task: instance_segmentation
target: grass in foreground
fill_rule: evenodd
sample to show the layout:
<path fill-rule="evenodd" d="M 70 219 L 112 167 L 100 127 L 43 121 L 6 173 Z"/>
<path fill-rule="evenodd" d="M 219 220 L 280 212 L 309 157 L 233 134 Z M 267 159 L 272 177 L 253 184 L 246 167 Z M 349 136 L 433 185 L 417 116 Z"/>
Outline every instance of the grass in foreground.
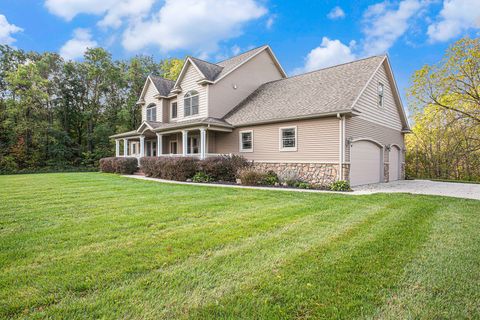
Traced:
<path fill-rule="evenodd" d="M 250 190 L 162 184 L 97 173 L 70 173 L 0 176 L 0 317 L 7 318 L 186 318 L 276 319 L 293 318 L 372 318 L 389 319 L 412 318 L 480 318 L 480 201 L 413 195 L 391 194 L 362 196 Z"/>

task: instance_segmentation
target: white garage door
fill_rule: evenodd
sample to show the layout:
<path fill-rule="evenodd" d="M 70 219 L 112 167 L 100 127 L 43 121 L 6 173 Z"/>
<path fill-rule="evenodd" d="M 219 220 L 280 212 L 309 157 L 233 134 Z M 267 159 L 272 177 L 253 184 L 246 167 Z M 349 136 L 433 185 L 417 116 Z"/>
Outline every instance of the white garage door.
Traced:
<path fill-rule="evenodd" d="M 351 149 L 351 159 L 350 182 L 352 186 L 374 183 L 380 182 L 381 176 L 381 148 L 375 143 L 368 141 L 357 141 L 352 144 Z"/>
<path fill-rule="evenodd" d="M 396 146 L 392 146 L 390 151 L 389 154 L 389 181 L 394 181 L 399 179 L 399 175 L 400 167 L 399 168 L 400 160 L 400 151 Z"/>

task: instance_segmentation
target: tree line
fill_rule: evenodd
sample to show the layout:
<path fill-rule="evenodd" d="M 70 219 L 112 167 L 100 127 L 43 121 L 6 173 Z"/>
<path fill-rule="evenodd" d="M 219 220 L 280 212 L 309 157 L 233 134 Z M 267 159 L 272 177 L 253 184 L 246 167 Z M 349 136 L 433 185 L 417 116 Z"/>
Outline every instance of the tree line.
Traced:
<path fill-rule="evenodd" d="M 465 38 L 458 41 L 447 50 L 443 59 L 437 65 L 427 65 L 413 74 L 413 83 L 409 91 L 409 104 L 413 125 L 411 134 L 407 135 L 406 173 L 409 177 L 418 178 L 430 178 L 480 181 L 480 39 Z"/>
<path fill-rule="evenodd" d="M 100 158 L 113 155 L 114 147 L 108 137 L 114 133 L 136 129 L 141 121 L 141 115 L 136 103 L 148 74 L 155 74 L 171 79 L 176 79 L 184 60 L 168 59 L 157 62 L 150 56 L 136 56 L 126 60 L 114 60 L 109 52 L 101 48 L 87 49 L 82 62 L 66 61 L 56 53 L 45 53 L 27 52 L 7 46 L 0 45 L 0 172 L 13 172 L 46 168 L 57 170 L 73 167 L 94 167 Z"/>

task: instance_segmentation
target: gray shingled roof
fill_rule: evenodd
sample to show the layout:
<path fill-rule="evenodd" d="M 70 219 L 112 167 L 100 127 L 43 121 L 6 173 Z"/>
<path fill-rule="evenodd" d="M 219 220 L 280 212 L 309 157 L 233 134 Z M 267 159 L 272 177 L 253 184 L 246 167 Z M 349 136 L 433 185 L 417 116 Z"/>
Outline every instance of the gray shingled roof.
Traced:
<path fill-rule="evenodd" d="M 220 66 L 206 61 L 201 60 L 196 58 L 190 57 L 190 58 L 200 70 L 206 78 L 207 80 L 214 81 L 218 75 L 222 71 L 223 67 Z"/>
<path fill-rule="evenodd" d="M 264 45 L 228 59 L 214 64 L 197 58 L 191 57 L 190 58 L 200 70 L 206 78 L 206 79 L 210 81 L 214 81 L 218 79 L 229 72 L 236 67 L 256 54 L 260 51 L 265 49 L 268 46 Z"/>
<path fill-rule="evenodd" d="M 379 65 L 385 56 L 372 57 L 300 75 L 263 84 L 255 91 L 238 105 L 222 119 L 235 126 L 259 122 L 265 122 L 291 118 L 330 113 L 349 110 L 357 97 Z"/>
<path fill-rule="evenodd" d="M 163 96 L 168 96 L 173 87 L 175 83 L 175 81 L 169 80 L 161 77 L 150 75 L 150 77 L 160 95 Z"/>
<path fill-rule="evenodd" d="M 182 127 L 186 127 L 194 125 L 212 125 L 230 128 L 232 127 L 230 124 L 225 121 L 221 119 L 210 117 L 205 117 L 207 118 L 193 119 L 179 122 L 163 123 L 158 127 L 154 129 L 156 130 L 154 131 L 162 131 L 168 129 L 173 129 Z"/>

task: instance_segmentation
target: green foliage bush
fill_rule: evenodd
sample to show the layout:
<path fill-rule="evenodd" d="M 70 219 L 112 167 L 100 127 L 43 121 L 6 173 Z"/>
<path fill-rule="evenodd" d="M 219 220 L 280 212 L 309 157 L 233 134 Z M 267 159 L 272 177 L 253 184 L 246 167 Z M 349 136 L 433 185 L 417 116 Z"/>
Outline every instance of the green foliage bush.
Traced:
<path fill-rule="evenodd" d="M 144 157 L 140 159 L 140 167 L 146 176 L 151 177 L 179 181 L 185 181 L 192 178 L 198 170 L 199 166 L 198 164 L 199 160 L 191 157 Z"/>
<path fill-rule="evenodd" d="M 193 182 L 200 183 L 213 182 L 214 180 L 212 177 L 202 171 L 196 172 L 192 179 Z"/>
<path fill-rule="evenodd" d="M 137 159 L 132 157 L 108 157 L 100 159 L 99 164 L 100 171 L 108 173 L 132 174 L 137 171 L 138 165 Z"/>
<path fill-rule="evenodd" d="M 267 185 L 275 185 L 280 182 L 278 176 L 274 171 L 270 170 L 265 175 L 265 176 L 262 181 L 262 184 Z"/>
<path fill-rule="evenodd" d="M 330 183 L 329 189 L 332 191 L 349 191 L 351 190 L 349 182 L 344 180 L 338 180 L 340 181 L 336 181 L 331 184 Z"/>
<path fill-rule="evenodd" d="M 294 187 L 302 189 L 311 189 L 312 187 L 309 183 L 302 181 L 297 181 L 294 185 Z"/>

